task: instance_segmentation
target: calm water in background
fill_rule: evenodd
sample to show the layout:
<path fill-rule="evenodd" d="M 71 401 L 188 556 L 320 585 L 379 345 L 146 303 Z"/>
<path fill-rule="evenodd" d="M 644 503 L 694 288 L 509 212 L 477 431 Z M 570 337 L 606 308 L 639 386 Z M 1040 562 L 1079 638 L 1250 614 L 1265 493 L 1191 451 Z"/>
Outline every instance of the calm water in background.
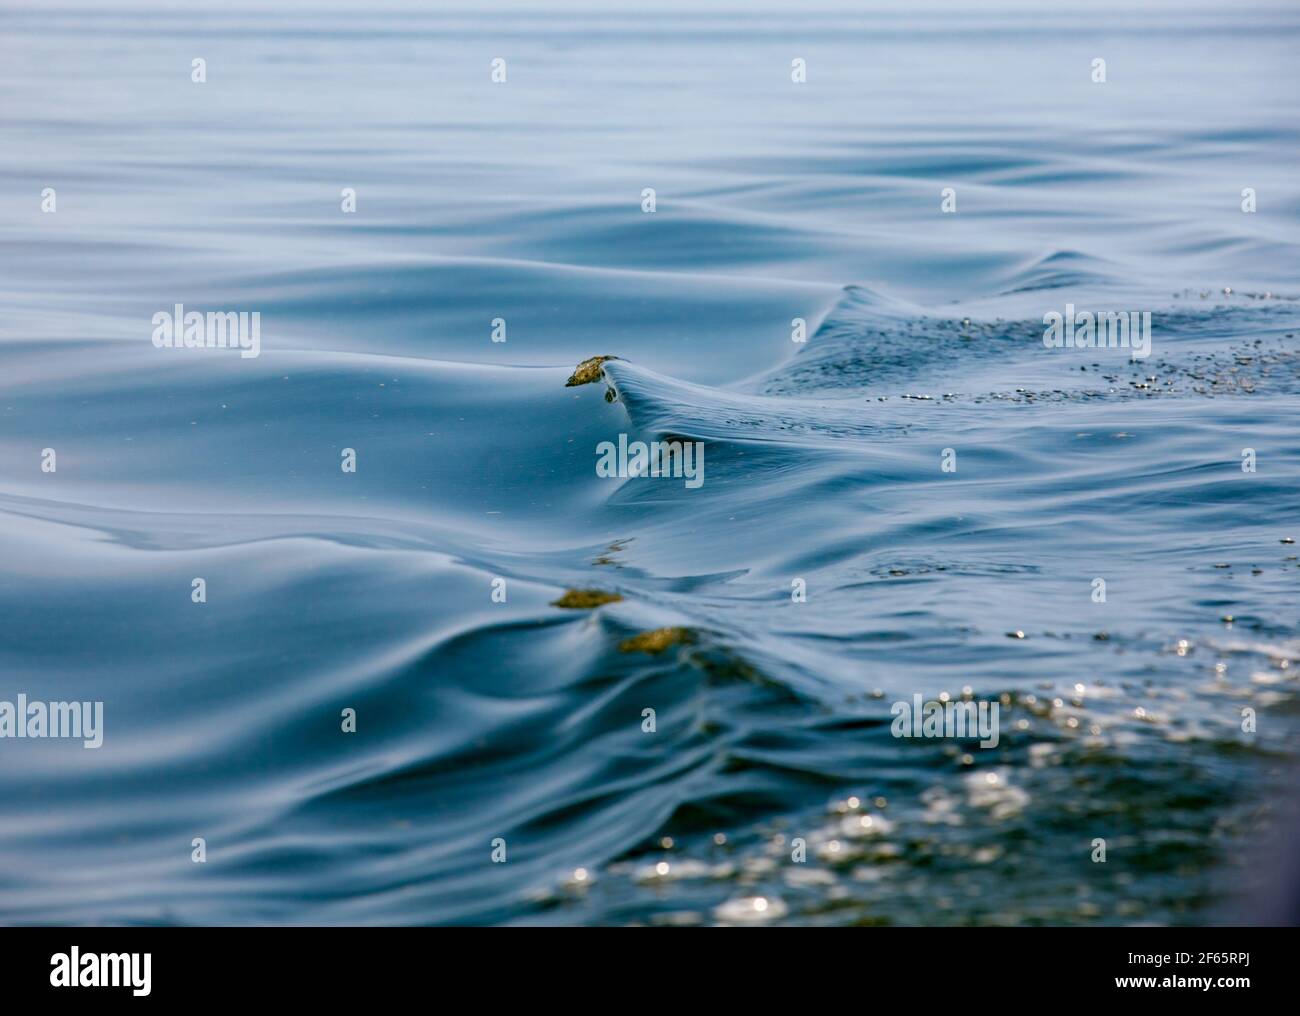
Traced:
<path fill-rule="evenodd" d="M 104 700 L 105 745 L 0 740 L 0 921 L 114 923 L 712 922 L 757 919 L 804 923 L 1199 922 L 1233 898 L 1291 762 L 1300 643 L 1299 484 L 1297 11 L 877 14 L 163 13 L 8 6 L 0 15 L 0 698 Z M 891 703 L 963 690 L 1005 702 L 999 748 L 891 737 Z M 1066 305 L 1154 312 L 1154 355 L 1043 349 L 1042 315 Z M 621 433 L 705 440 L 705 484 L 597 478 L 595 447 Z M 150 318 L 174 306 L 262 313 L 262 356 L 153 348 Z M 631 635 L 671 625 L 693 639 L 655 654 L 620 649 Z M 563 387 L 577 361 L 617 354 L 606 387 Z M 594 612 L 550 605 L 570 587 L 622 595 Z M 793 317 L 809 321 L 805 348 L 789 341 Z M 956 188 L 958 213 L 939 213 L 942 187 Z M 789 863 L 792 838 L 807 841 L 808 863 Z M 357 213 L 340 212 L 341 188 L 357 189 Z M 43 187 L 57 189 L 57 213 L 39 211 Z M 790 82 L 792 58 L 807 60 L 807 84 Z M 490 82 L 492 58 L 507 59 L 507 83 Z M 357 449 L 357 473 L 339 470 L 342 448 Z M 190 82 L 192 58 L 207 60 L 207 83 Z"/>

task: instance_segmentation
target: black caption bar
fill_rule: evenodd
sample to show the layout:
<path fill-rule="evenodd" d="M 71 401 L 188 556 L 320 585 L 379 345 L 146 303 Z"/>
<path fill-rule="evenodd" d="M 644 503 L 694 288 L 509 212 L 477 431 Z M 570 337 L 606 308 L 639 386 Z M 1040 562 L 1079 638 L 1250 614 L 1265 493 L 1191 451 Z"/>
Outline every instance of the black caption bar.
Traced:
<path fill-rule="evenodd" d="M 820 992 L 833 984 L 897 983 L 906 994 L 948 971 L 961 974 L 959 997 L 970 999 L 972 991 L 1045 990 L 1079 1001 L 1126 996 L 1138 1001 L 1176 995 L 1181 1005 L 1194 995 L 1218 1003 L 1269 998 L 1291 982 L 1285 973 L 1296 943 L 1293 929 L 1211 928 L 1050 929 L 1046 928 L 929 929 L 917 928 L 714 930 L 510 928 L 499 929 L 143 928 L 0 928 L 0 976 L 7 1002 L 60 1002 L 74 1006 L 239 1002 L 272 999 L 344 1005 L 406 996 L 417 985 L 448 999 L 459 988 L 499 1002 L 501 993 L 527 991 L 533 1001 L 585 994 L 597 983 L 633 985 L 651 982 L 725 985 L 742 994 L 776 982 Z"/>

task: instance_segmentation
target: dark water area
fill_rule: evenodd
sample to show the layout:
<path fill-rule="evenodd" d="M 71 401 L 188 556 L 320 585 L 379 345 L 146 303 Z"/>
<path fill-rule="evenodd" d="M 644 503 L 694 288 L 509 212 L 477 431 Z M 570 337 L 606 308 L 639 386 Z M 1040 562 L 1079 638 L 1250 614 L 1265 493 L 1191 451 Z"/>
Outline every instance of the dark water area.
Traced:
<path fill-rule="evenodd" d="M 1268 876 L 1251 858 L 1276 839 L 1300 725 L 1300 428 L 1300 191 L 1295 73 L 1300 11 L 1276 8 L 702 13 L 42 8 L 0 11 L 0 699 L 103 701 L 103 743 L 0 738 L 0 921 L 6 923 L 1193 924 L 1217 921 Z M 175 308 L 260 313 L 260 350 L 156 348 L 153 316 Z M 892 706 L 915 697 L 999 705 L 999 740 L 894 737 Z M 1068 310 L 1150 313 L 1149 350 L 1045 347 L 1044 316 Z M 703 479 L 598 475 L 598 446 L 623 440 L 702 442 Z M 590 384 L 565 386 L 578 363 L 601 354 Z"/>

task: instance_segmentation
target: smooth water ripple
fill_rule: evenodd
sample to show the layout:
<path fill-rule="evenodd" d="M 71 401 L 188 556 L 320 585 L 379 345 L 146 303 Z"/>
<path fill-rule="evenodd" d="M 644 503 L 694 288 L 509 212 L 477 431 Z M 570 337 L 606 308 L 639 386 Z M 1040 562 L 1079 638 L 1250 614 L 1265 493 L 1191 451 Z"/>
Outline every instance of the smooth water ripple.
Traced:
<path fill-rule="evenodd" d="M 0 739 L 0 920 L 10 923 L 1200 923 L 1239 903 L 1294 763 L 1299 645 L 1300 190 L 1293 66 L 1300 19 L 1292 9 L 1047 12 L 595 12 L 67 9 L 27 5 L 0 12 L 0 307 L 0 699 L 103 700 L 104 745 Z M 153 347 L 151 318 L 174 307 L 260 312 L 261 354 Z M 999 704 L 1000 744 L 893 737 L 891 706 L 919 695 Z M 1152 313 L 1152 353 L 1043 347 L 1044 315 L 1067 308 Z M 704 480 L 598 477 L 596 448 L 618 438 L 704 442 Z M 605 354 L 591 385 L 564 386 L 577 363 Z M 491 83 L 492 58 L 508 59 L 508 81 Z"/>

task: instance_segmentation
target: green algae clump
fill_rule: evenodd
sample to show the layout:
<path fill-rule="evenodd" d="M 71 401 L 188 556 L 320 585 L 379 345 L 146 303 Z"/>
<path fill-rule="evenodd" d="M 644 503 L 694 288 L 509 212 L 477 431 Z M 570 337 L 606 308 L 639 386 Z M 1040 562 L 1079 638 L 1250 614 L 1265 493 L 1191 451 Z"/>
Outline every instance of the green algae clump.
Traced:
<path fill-rule="evenodd" d="M 635 635 L 622 641 L 618 648 L 622 653 L 643 652 L 653 654 L 658 654 L 675 645 L 687 645 L 695 642 L 695 633 L 689 629 L 681 627 L 664 627 Z"/>
<path fill-rule="evenodd" d="M 590 358 L 580 363 L 574 370 L 572 374 L 565 384 L 566 387 L 578 386 L 596 382 L 601 379 L 601 365 L 605 362 L 619 357 L 608 355 L 603 355 Z"/>
<path fill-rule="evenodd" d="M 623 600 L 622 594 L 592 589 L 569 589 L 558 599 L 550 605 L 565 609 L 593 609 L 607 603 L 616 602 Z"/>

